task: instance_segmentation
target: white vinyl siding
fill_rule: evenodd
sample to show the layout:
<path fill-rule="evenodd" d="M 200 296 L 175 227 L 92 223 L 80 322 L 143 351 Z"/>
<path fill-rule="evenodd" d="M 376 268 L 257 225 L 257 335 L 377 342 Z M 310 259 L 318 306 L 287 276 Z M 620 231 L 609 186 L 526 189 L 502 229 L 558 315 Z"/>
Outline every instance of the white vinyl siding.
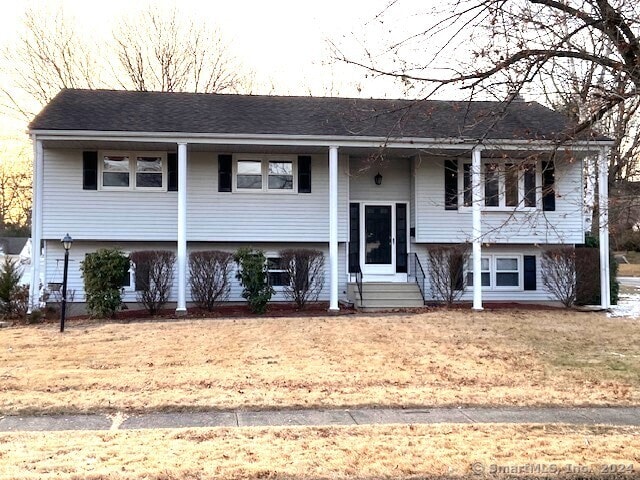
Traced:
<path fill-rule="evenodd" d="M 190 152 L 187 163 L 188 174 L 187 241 L 238 241 L 255 242 L 278 241 L 329 242 L 328 155 L 316 155 L 312 157 L 312 193 L 276 195 L 270 193 L 218 192 L 218 154 L 214 152 Z M 82 150 L 70 150 L 46 149 L 44 162 L 43 223 L 43 238 L 59 240 L 67 231 L 75 239 L 129 241 L 175 241 L 177 237 L 177 192 L 82 190 Z M 339 241 L 346 241 L 348 216 L 348 181 L 346 156 L 339 159 Z"/>
<path fill-rule="evenodd" d="M 556 162 L 555 171 L 556 211 L 543 211 L 540 201 L 537 209 L 525 209 L 519 212 L 512 209 L 504 209 L 492 210 L 486 207 L 482 213 L 483 242 L 489 243 L 550 244 L 575 244 L 583 242 L 583 213 L 582 162 L 578 160 L 572 163 Z M 454 243 L 471 241 L 472 223 L 472 212 L 470 208 L 460 208 L 456 210 L 444 210 L 444 158 L 439 158 L 424 158 L 416 166 L 415 190 L 416 214 L 416 242 L 433 243 Z"/>
<path fill-rule="evenodd" d="M 70 254 L 68 281 L 68 288 L 75 291 L 74 302 L 86 302 L 80 268 L 80 264 L 84 259 L 86 254 L 102 248 L 118 248 L 124 252 L 129 253 L 136 251 L 158 249 L 176 251 L 175 243 L 169 242 L 144 243 L 140 242 L 96 242 L 74 241 Z M 287 248 L 308 248 L 322 251 L 325 258 L 325 273 L 324 286 L 319 298 L 320 301 L 329 302 L 329 269 L 328 248 L 327 244 L 309 243 L 254 243 L 250 244 L 232 243 L 213 243 L 195 242 L 188 245 L 188 252 L 206 250 L 222 250 L 232 253 L 242 246 L 250 246 L 254 248 L 263 250 L 268 257 L 277 257 L 280 250 Z M 45 283 L 62 283 L 64 251 L 59 240 L 46 241 L 46 258 L 44 275 Z M 229 277 L 231 281 L 231 289 L 229 301 L 238 302 L 244 302 L 242 295 L 242 287 L 235 277 L 236 269 L 234 262 Z M 338 290 L 340 299 L 346 299 L 346 275 L 339 275 L 339 281 Z M 136 294 L 133 288 L 125 289 L 123 298 L 125 302 L 136 302 Z M 174 280 L 169 301 L 174 303 L 177 298 L 177 281 L 175 277 L 177 265 L 174 269 Z M 339 244 L 339 265 L 343 265 L 346 261 L 344 253 L 344 244 Z M 287 301 L 282 292 L 280 287 L 271 301 Z M 187 280 L 187 302 L 191 302 L 191 294 Z"/>
<path fill-rule="evenodd" d="M 512 287 L 500 288 L 483 288 L 482 293 L 483 301 L 498 301 L 503 302 L 507 301 L 522 302 L 555 302 L 556 300 L 545 288 L 542 281 L 541 264 L 541 258 L 544 248 L 531 245 L 493 245 L 489 247 L 483 247 L 483 258 L 490 262 L 492 258 L 518 258 L 523 259 L 525 255 L 536 255 L 536 290 L 523 290 L 523 263 L 520 259 L 520 286 L 516 290 Z M 411 247 L 412 251 L 417 253 L 426 275 L 426 295 L 428 300 L 432 300 L 432 293 L 430 289 L 427 255 L 427 245 L 413 243 Z M 470 302 L 473 298 L 473 290 L 470 286 L 461 295 L 460 301 Z M 490 276 L 492 272 L 483 268 L 483 272 L 485 272 Z"/>
<path fill-rule="evenodd" d="M 389 158 L 384 164 L 379 166 L 364 158 L 350 158 L 350 201 L 400 201 L 409 202 L 411 198 L 411 160 L 406 158 Z M 381 185 L 375 185 L 374 178 L 378 172 L 382 175 Z"/>
<path fill-rule="evenodd" d="M 118 190 L 83 190 L 82 150 L 72 150 L 44 149 L 43 230 L 43 239 L 60 239 L 67 232 L 75 239 L 152 240 L 175 240 L 177 236 L 177 192 Z"/>

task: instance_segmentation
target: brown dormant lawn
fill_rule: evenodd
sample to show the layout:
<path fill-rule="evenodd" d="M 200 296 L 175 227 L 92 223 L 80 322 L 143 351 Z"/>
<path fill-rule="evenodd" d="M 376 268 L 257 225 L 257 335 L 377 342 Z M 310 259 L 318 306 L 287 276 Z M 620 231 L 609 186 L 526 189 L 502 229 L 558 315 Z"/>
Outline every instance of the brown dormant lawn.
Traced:
<path fill-rule="evenodd" d="M 585 478 L 607 480 L 636 478 L 640 469 L 640 427 L 587 427 L 512 425 L 427 425 L 383 426 L 329 427 L 229 428 L 100 432 L 72 432 L 18 433 L 0 435 L 0 479 L 33 479 L 44 480 L 58 478 L 104 480 L 135 479 L 156 480 L 201 479 L 313 479 L 342 478 L 359 479 L 392 478 L 478 478 L 506 478 L 504 473 L 516 474 L 507 478 L 555 478 L 562 479 Z"/>
<path fill-rule="evenodd" d="M 356 315 L 333 317 L 261 318 L 116 323 L 70 322 L 62 335 L 54 324 L 0 330 L 0 414 L 39 413 L 166 411 L 185 409 L 215 409 L 309 407 L 503 405 L 636 405 L 640 403 L 640 321 L 621 318 L 609 319 L 603 314 L 554 310 L 500 310 L 475 313 L 468 310 L 438 310 L 420 314 Z"/>

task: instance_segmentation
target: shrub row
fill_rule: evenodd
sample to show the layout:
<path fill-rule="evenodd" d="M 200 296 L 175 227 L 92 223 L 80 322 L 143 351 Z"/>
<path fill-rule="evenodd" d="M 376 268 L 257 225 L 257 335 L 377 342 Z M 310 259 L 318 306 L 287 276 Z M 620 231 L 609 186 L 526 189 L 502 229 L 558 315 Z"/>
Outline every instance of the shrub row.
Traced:
<path fill-rule="evenodd" d="M 129 257 L 117 249 L 102 249 L 87 255 L 81 265 L 88 310 L 95 317 L 112 317 L 122 305 L 122 280 L 129 275 L 129 269 L 133 267 L 135 274 L 135 287 L 137 300 L 153 315 L 157 314 L 167 302 L 172 286 L 175 261 L 175 255 L 172 251 L 158 250 L 133 252 Z M 242 295 L 247 301 L 251 312 L 264 313 L 274 291 L 269 279 L 266 257 L 262 251 L 249 248 L 241 248 L 234 255 L 220 251 L 204 251 L 192 252 L 189 256 L 189 277 L 192 299 L 199 307 L 212 311 L 219 303 L 228 299 L 230 288 L 230 277 L 232 261 L 237 265 L 236 276 L 243 288 Z M 288 249 L 280 252 L 281 262 L 288 284 L 283 286 L 283 294 L 301 309 L 310 301 L 316 301 L 323 287 L 324 279 L 324 257 L 321 251 L 304 249 Z"/>

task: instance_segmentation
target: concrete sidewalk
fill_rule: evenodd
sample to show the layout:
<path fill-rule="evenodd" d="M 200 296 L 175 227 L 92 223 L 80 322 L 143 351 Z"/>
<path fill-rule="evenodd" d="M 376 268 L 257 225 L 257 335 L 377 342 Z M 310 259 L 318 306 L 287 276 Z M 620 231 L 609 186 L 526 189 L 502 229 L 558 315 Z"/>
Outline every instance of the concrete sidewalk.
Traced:
<path fill-rule="evenodd" d="M 511 423 L 550 424 L 640 426 L 640 407 L 626 407 L 566 408 L 560 407 L 538 408 L 502 408 L 434 408 L 414 409 L 356 408 L 352 409 L 246 410 L 229 411 L 122 414 L 55 415 L 49 416 L 0 416 L 0 432 L 33 431 L 112 430 L 205 427 L 299 426 L 360 425 L 389 424 L 486 423 Z"/>

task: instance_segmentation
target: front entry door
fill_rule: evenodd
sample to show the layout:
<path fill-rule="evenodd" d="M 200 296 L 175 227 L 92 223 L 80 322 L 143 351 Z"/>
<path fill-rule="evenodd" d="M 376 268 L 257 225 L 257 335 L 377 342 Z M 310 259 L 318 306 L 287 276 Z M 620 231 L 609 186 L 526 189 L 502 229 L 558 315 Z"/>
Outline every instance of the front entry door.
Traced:
<path fill-rule="evenodd" d="M 396 251 L 395 246 L 395 217 L 393 204 L 365 204 L 362 212 L 363 218 L 361 224 L 364 230 L 361 240 L 361 265 L 363 265 L 363 275 L 386 275 L 395 274 Z"/>

